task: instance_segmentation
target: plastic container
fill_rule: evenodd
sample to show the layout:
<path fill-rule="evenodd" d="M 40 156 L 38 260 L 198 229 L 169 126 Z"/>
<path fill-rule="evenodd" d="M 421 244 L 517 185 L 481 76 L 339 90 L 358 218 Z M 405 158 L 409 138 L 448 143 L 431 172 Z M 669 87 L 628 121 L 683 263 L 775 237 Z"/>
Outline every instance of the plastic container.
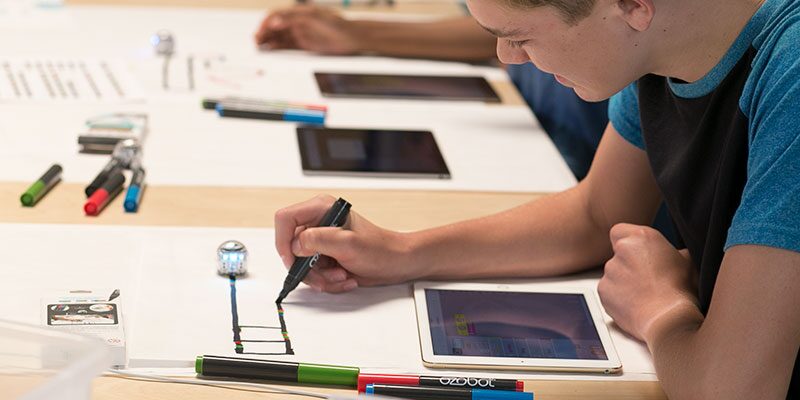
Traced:
<path fill-rule="evenodd" d="M 52 399 L 67 400 L 90 400 L 91 383 L 92 379 L 111 365 L 110 353 L 108 348 L 102 341 L 55 330 L 0 320 L 0 399 L 48 400 Z"/>

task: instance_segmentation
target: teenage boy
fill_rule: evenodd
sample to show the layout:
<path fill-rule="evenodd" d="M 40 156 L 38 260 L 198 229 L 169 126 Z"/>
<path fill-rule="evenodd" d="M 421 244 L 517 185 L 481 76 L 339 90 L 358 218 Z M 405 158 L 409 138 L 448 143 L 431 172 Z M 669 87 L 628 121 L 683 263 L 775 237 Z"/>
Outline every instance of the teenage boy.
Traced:
<path fill-rule="evenodd" d="M 316 224 L 333 200 L 324 196 L 283 209 L 276 214 L 276 246 L 284 262 L 318 252 L 326 255 L 305 282 L 329 293 L 417 279 L 456 279 L 486 277 L 540 277 L 574 272 L 605 262 L 605 271 L 597 289 L 605 308 L 620 328 L 648 344 L 663 388 L 670 399 L 800 398 L 797 355 L 800 342 L 800 142 L 800 0 L 469 0 L 472 16 L 498 38 L 497 51 L 503 63 L 532 62 L 587 101 L 611 98 L 609 123 L 588 176 L 573 189 L 495 215 L 420 232 L 403 233 L 380 229 L 353 211 L 345 228 L 302 228 Z M 648 226 L 661 200 L 667 204 L 686 248 L 678 250 Z"/>

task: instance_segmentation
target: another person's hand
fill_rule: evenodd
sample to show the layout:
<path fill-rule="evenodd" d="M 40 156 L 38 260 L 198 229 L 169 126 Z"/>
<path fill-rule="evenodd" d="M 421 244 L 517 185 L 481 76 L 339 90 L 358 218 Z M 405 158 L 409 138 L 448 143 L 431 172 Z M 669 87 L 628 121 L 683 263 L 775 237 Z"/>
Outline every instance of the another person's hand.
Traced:
<path fill-rule="evenodd" d="M 368 286 L 398 283 L 417 278 L 422 275 L 407 261 L 410 248 L 406 235 L 380 228 L 351 210 L 344 228 L 315 227 L 336 199 L 330 196 L 319 196 L 310 200 L 287 207 L 278 211 L 275 216 L 276 247 L 285 266 L 289 268 L 297 257 L 308 257 L 319 251 L 322 256 L 303 282 L 320 291 L 335 293 L 348 291 L 360 286 Z"/>
<path fill-rule="evenodd" d="M 347 55 L 359 52 L 358 36 L 353 22 L 346 20 L 330 9 L 312 5 L 298 5 L 293 7 L 269 13 L 262 22 L 258 30 L 255 34 L 255 41 L 257 45 L 267 47 L 271 49 L 298 49 L 332 55 Z"/>
<path fill-rule="evenodd" d="M 598 285 L 598 292 L 605 309 L 619 327 L 638 339 L 646 342 L 654 332 L 650 331 L 659 319 L 667 316 L 672 312 L 685 311 L 685 308 L 697 308 L 697 274 L 687 250 L 677 250 L 657 231 L 649 227 L 627 224 L 616 224 L 609 233 L 614 255 L 606 264 L 604 274 Z"/>

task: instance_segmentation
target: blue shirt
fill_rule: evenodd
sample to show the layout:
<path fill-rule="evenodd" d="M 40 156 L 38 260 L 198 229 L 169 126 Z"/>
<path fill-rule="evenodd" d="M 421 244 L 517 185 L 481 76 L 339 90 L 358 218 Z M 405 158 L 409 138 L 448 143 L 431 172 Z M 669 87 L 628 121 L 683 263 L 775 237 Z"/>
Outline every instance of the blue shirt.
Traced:
<path fill-rule="evenodd" d="M 718 65 L 697 82 L 685 83 L 668 80 L 668 87 L 676 97 L 686 99 L 699 99 L 713 94 L 720 84 L 748 51 L 755 52 L 749 61 L 750 70 L 739 92 L 733 97 L 746 121 L 747 148 L 745 185 L 741 194 L 741 199 L 727 231 L 724 250 L 736 245 L 749 244 L 775 247 L 800 252 L 800 0 L 767 0 L 756 13 Z M 613 126 L 626 140 L 642 149 L 647 147 L 642 132 L 637 84 L 632 84 L 611 99 L 609 113 Z M 719 118 L 733 118 L 724 115 Z"/>
<path fill-rule="evenodd" d="M 704 77 L 693 83 L 680 82 L 663 76 L 647 75 L 612 98 L 609 111 L 612 124 L 623 137 L 646 152 L 655 177 L 675 222 L 676 229 L 688 248 L 698 272 L 698 298 L 700 311 L 708 312 L 725 251 L 736 245 L 758 245 L 800 252 L 800 0 L 767 0 L 753 16 L 719 63 Z M 800 357 L 796 357 L 786 399 L 800 399 Z"/>

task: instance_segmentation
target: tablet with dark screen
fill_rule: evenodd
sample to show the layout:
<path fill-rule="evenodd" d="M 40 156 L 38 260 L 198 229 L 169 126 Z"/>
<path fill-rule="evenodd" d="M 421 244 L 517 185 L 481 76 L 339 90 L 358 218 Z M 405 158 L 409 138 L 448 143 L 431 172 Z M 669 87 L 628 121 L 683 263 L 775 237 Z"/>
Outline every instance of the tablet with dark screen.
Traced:
<path fill-rule="evenodd" d="M 316 72 L 315 77 L 323 96 L 332 97 L 387 98 L 442 100 L 456 100 L 479 101 L 499 103 L 501 99 L 483 76 L 437 76 L 403 75 L 357 74 L 329 73 Z"/>
<path fill-rule="evenodd" d="M 410 177 L 449 179 L 450 173 L 434 138 L 432 133 L 428 131 L 360 129 L 338 129 L 309 126 L 298 126 L 297 135 L 303 170 L 306 175 L 340 175 Z"/>

